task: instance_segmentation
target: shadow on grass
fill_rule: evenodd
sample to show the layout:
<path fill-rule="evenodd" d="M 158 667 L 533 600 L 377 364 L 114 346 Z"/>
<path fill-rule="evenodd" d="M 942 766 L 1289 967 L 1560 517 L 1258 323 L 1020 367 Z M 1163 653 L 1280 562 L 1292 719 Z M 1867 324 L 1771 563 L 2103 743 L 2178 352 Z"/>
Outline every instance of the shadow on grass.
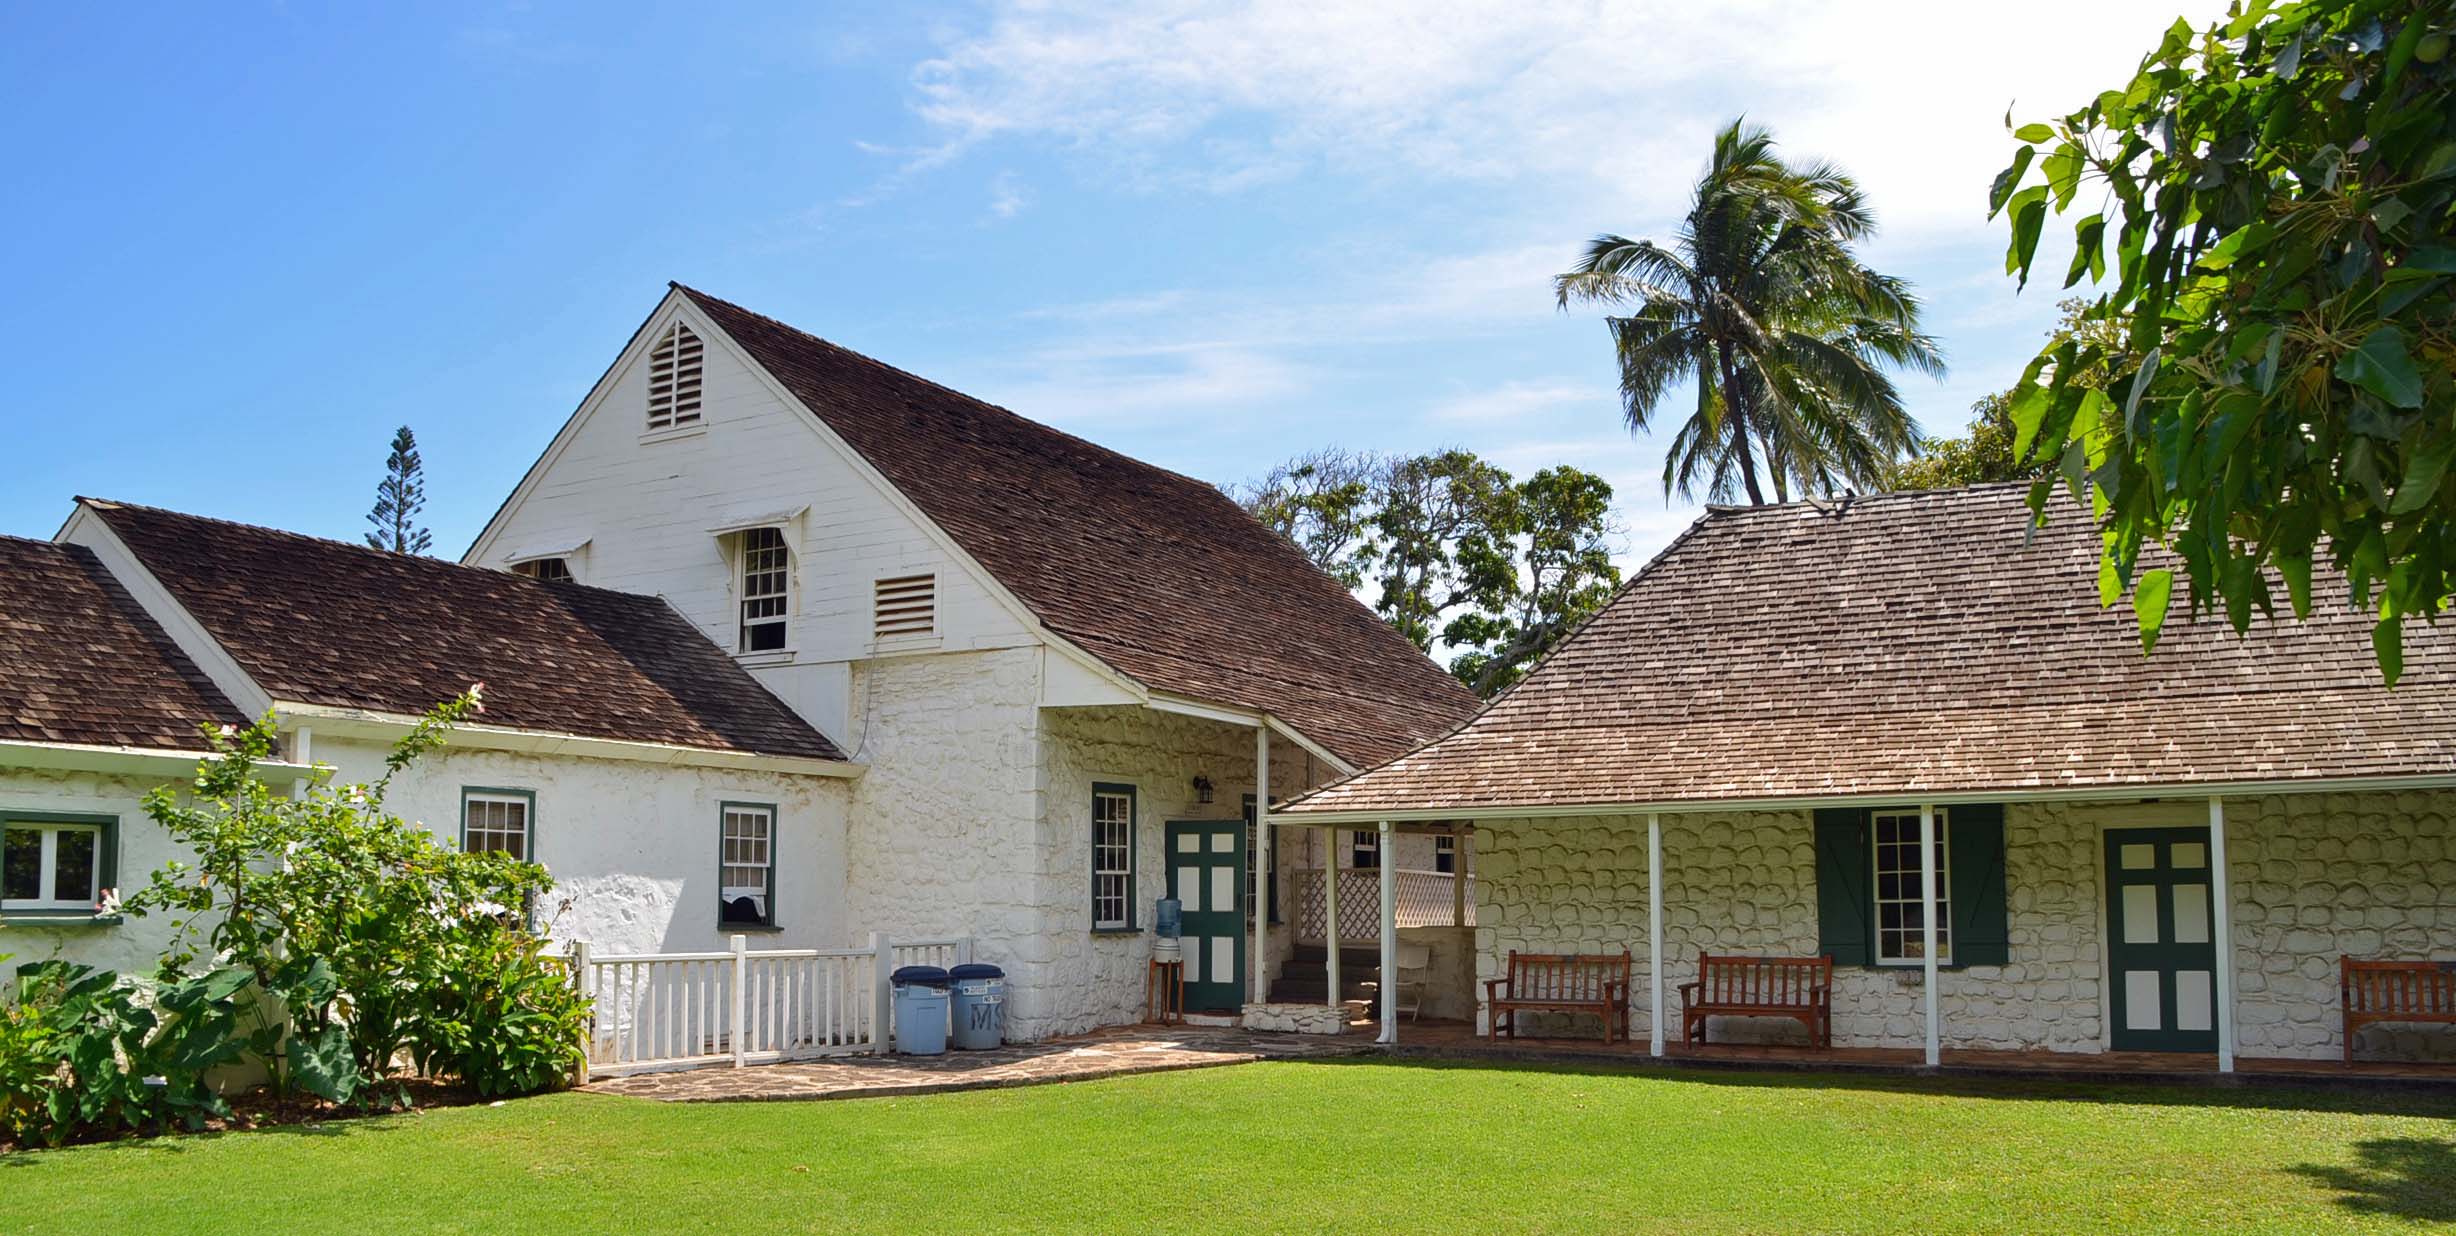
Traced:
<path fill-rule="evenodd" d="M 1834 1073 L 1787 1069 L 1756 1070 L 1745 1067 L 1629 1065 L 1589 1062 L 1393 1056 L 1361 1054 L 1284 1061 L 1322 1067 L 1374 1066 L 1442 1071 L 1498 1071 L 1595 1076 L 1621 1076 L 1707 1087 L 1815 1090 L 1926 1095 L 2033 1102 L 2074 1102 L 2376 1115 L 2404 1115 L 2456 1120 L 2456 1096 L 2443 1092 L 2401 1092 L 2384 1088 L 2331 1088 L 2281 1085 L 2214 1085 L 2173 1082 L 2129 1083 L 2080 1078 L 2013 1078 Z"/>
<path fill-rule="evenodd" d="M 403 1126 L 405 1113 L 371 1113 L 364 1115 L 349 1115 L 311 1122 L 193 1132 L 176 1129 L 161 1135 L 133 1136 L 68 1143 L 57 1147 L 27 1146 L 0 1152 L 0 1170 L 34 1167 L 69 1152 L 93 1151 L 184 1154 L 200 1143 L 210 1143 L 229 1138 L 332 1138 L 389 1133 Z"/>
<path fill-rule="evenodd" d="M 2436 1223 L 2456 1223 L 2456 1144 L 2421 1138 L 2377 1138 L 2356 1143 L 2357 1167 L 2304 1165 L 2288 1168 L 2291 1172 L 2339 1193 L 2335 1204 L 2352 1212 Z"/>

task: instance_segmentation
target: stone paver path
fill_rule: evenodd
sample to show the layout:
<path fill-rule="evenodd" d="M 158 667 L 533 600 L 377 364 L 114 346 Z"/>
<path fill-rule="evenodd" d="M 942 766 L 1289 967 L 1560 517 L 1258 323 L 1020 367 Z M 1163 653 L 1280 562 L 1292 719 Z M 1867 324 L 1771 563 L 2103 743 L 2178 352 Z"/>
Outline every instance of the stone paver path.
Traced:
<path fill-rule="evenodd" d="M 972 1089 L 1016 1086 L 1245 1063 L 1263 1059 L 1324 1058 L 1370 1051 L 1369 1040 L 1347 1037 L 1252 1033 L 1234 1029 L 1140 1026 L 975 1052 L 949 1052 L 938 1057 L 860 1056 L 740 1068 L 720 1067 L 602 1079 L 585 1086 L 587 1091 L 680 1102 L 800 1100 L 913 1095 Z"/>

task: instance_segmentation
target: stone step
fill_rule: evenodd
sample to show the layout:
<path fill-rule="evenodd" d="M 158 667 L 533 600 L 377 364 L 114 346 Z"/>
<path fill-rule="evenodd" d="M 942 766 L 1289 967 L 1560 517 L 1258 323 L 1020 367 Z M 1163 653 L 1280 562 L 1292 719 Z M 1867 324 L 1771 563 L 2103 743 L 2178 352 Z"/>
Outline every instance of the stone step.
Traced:
<path fill-rule="evenodd" d="M 1292 979 L 1282 978 L 1271 985 L 1271 1001 L 1275 1003 L 1321 1003 L 1327 999 L 1327 982 L 1323 979 Z M 1342 988 L 1345 999 L 1371 1001 L 1378 997 L 1378 982 L 1352 980 L 1343 974 Z"/>
<path fill-rule="evenodd" d="M 1377 945 L 1360 945 L 1343 944 L 1341 950 L 1343 969 L 1357 967 L 1371 968 L 1379 964 L 1379 951 Z M 1324 945 L 1299 943 L 1292 949 L 1291 960 L 1295 962 L 1326 963 L 1328 949 Z"/>

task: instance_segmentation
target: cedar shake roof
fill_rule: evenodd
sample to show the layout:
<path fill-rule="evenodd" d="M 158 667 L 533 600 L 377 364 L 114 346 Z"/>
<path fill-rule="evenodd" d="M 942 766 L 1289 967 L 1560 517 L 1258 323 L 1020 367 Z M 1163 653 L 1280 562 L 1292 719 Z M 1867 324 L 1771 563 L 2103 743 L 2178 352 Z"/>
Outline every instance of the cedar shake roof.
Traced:
<path fill-rule="evenodd" d="M 769 693 L 663 600 L 567 583 L 542 583 L 512 574 L 151 508 L 82 499 L 213 639 L 275 700 L 416 715 L 482 681 L 487 684 L 485 724 L 517 729 L 755 754 L 842 759 L 842 752 Z"/>
<path fill-rule="evenodd" d="M 1830 515 L 1811 504 L 1713 511 L 1692 526 L 1521 683 L 1453 735 L 1299 800 L 1286 811 L 1391 811 L 2113 787 L 2456 773 L 2456 624 L 2406 623 L 2404 676 L 2393 692 L 2380 685 L 2365 613 L 2317 605 L 2309 622 L 2257 620 L 2243 638 L 2220 618 L 2186 619 L 2179 599 L 2153 656 L 2143 657 L 2129 604 L 2101 609 L 2096 592 L 2098 538 L 2083 510 L 2063 505 L 2028 544 L 2025 483 L 1860 498 Z"/>
<path fill-rule="evenodd" d="M 199 726 L 244 723 L 246 719 L 222 696 L 87 549 L 77 546 L 0 536 L 0 741 L 202 752 L 206 747 Z"/>
<path fill-rule="evenodd" d="M 1296 550 L 1209 484 L 1146 464 L 870 359 L 733 304 L 675 284 L 773 376 L 953 538 L 1048 628 L 1148 688 L 1273 715 L 1356 766 L 1385 760 L 1451 729 L 1473 712 L 1477 699 Z"/>

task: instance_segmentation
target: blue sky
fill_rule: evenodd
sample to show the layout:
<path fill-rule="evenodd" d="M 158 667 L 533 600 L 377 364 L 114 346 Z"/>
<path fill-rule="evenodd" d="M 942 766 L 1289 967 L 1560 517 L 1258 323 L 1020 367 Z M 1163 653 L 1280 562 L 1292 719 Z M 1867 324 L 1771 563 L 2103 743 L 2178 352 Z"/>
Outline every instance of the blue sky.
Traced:
<path fill-rule="evenodd" d="M 2055 312 L 2051 287 L 2014 295 L 1983 193 L 2010 148 L 2000 121 L 2064 110 L 2122 79 L 2174 12 L 2095 0 L 2040 10 L 1987 4 L 1542 4 L 1429 0 L 1401 5 L 993 4 L 937 9 L 744 5 L 12 6 L 0 14 L 0 128 L 13 158 L 0 221 L 16 289 L 0 318 L 16 362 L 0 457 L 0 533 L 47 537 L 83 492 L 355 539 L 394 426 L 412 424 L 425 450 L 438 551 L 462 550 L 674 278 L 1150 461 L 1223 482 L 1320 445 L 1396 451 L 1465 444 L 1520 472 L 1571 461 L 1617 484 L 1626 559 L 1642 560 L 1694 514 L 1660 492 L 1661 434 L 1623 430 L 1602 325 L 1554 310 L 1546 282 L 1593 232 L 1665 233 L 1718 125 L 1741 112 L 1861 176 L 1887 226 L 1869 256 L 1922 286 L 1955 372 L 1908 390 L 1931 432 L 1957 432 L 1973 399 L 2013 378 Z"/>

